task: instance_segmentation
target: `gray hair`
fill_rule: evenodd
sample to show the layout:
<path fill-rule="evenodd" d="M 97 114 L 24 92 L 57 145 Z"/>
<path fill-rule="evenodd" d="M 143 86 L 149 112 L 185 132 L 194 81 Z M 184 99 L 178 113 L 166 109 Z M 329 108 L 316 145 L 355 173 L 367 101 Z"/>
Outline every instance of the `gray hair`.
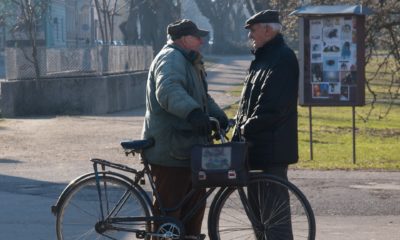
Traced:
<path fill-rule="evenodd" d="M 167 36 L 167 44 L 172 44 L 173 42 L 173 41 L 170 35 L 168 33 Z"/>
<path fill-rule="evenodd" d="M 275 31 L 280 32 L 282 29 L 282 25 L 279 23 L 261 23 L 262 26 L 265 27 L 269 26 L 271 28 Z"/>

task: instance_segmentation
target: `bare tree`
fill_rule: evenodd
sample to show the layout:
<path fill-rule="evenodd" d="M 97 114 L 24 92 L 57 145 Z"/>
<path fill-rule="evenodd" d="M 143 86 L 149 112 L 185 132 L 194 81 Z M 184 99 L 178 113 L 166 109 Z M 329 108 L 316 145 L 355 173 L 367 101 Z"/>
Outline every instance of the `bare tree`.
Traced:
<path fill-rule="evenodd" d="M 34 1 L 30 0 L 10 0 L 11 8 L 16 10 L 16 17 L 12 24 L 11 32 L 15 40 L 21 40 L 27 38 L 30 46 L 32 50 L 30 55 L 23 46 L 20 46 L 24 55 L 26 59 L 34 65 L 36 79 L 40 79 L 41 75 L 40 68 L 40 64 L 38 58 L 38 32 L 41 27 L 43 27 L 43 22 L 47 12 L 51 0 Z"/>
<path fill-rule="evenodd" d="M 268 5 L 269 5 L 267 1 L 261 0 L 245 0 L 246 6 L 250 14 L 253 15 L 258 12 L 263 10 L 268 9 Z"/>
<path fill-rule="evenodd" d="M 166 0 L 162 1 L 156 0 L 151 0 L 149 7 L 152 12 L 154 17 L 155 22 L 147 16 L 143 16 L 142 29 L 144 31 L 153 31 L 152 40 L 151 38 L 154 53 L 157 53 L 163 46 L 166 42 L 167 38 L 167 33 L 166 29 L 168 24 L 177 20 L 181 18 L 181 2 L 178 0 Z"/>
<path fill-rule="evenodd" d="M 139 38 L 139 31 L 138 27 L 139 15 L 139 5 L 144 5 L 142 4 L 146 1 L 135 0 L 131 0 L 129 3 L 129 14 L 127 20 L 123 22 L 119 25 L 119 27 L 124 37 L 124 42 L 129 43 L 134 43 L 138 42 Z"/>
<path fill-rule="evenodd" d="M 140 42 L 152 45 L 155 55 L 162 47 L 166 41 L 166 28 L 168 24 L 179 19 L 181 15 L 181 0 L 165 0 L 161 1 L 157 0 L 131 0 L 129 14 L 127 21 L 121 24 L 120 27 L 124 35 L 124 38 L 129 42 Z"/>
<path fill-rule="evenodd" d="M 213 48 L 213 52 L 218 53 L 231 53 L 241 47 L 235 43 L 235 40 L 240 39 L 242 43 L 246 36 L 245 32 L 243 28 L 246 17 L 243 12 L 245 4 L 244 0 L 230 1 L 232 0 L 196 0 L 197 5 L 204 16 L 208 18 L 212 26 L 214 31 Z M 239 33 L 240 32 L 242 34 L 236 35 L 232 33 Z M 245 47 L 244 43 L 242 47 Z"/>
<path fill-rule="evenodd" d="M 101 36 L 102 40 L 107 43 L 111 43 L 114 39 L 115 17 L 117 16 L 121 16 L 121 11 L 129 6 L 130 0 L 94 0 L 96 12 L 97 14 Z"/>
<path fill-rule="evenodd" d="M 366 80 L 367 88 L 372 96 L 371 107 L 367 115 L 362 117 L 366 122 L 375 108 L 375 104 L 379 102 L 383 102 L 387 104 L 386 110 L 378 114 L 379 119 L 386 117 L 395 103 L 399 104 L 400 76 L 400 2 L 397 0 L 380 0 L 378 5 L 375 1 L 370 0 L 364 2 L 365 5 L 375 9 L 375 13 L 367 18 L 366 26 L 367 30 L 366 45 L 367 50 L 366 55 L 366 63 L 373 63 L 377 58 L 379 59 L 377 67 L 373 72 L 367 72 Z M 377 93 L 374 89 L 373 84 L 384 84 L 385 92 L 384 96 Z M 375 63 L 370 65 L 377 65 Z"/>

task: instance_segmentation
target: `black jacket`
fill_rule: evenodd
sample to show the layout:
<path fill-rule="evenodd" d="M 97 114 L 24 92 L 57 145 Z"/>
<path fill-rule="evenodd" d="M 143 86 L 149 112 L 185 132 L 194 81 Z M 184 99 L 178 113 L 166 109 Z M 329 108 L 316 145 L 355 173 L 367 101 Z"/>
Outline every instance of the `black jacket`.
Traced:
<path fill-rule="evenodd" d="M 250 156 L 250 164 L 252 169 L 264 169 L 269 165 L 294 163 L 298 161 L 297 114 L 298 83 L 299 75 L 299 68 L 297 59 L 295 54 L 285 43 L 280 33 L 276 37 L 254 52 L 255 58 L 251 63 L 248 74 L 245 80 L 242 96 L 237 116 L 237 123 L 239 128 L 243 126 L 243 136 L 250 144 L 249 154 Z M 238 134 L 238 128 L 235 134 L 236 138 Z"/>

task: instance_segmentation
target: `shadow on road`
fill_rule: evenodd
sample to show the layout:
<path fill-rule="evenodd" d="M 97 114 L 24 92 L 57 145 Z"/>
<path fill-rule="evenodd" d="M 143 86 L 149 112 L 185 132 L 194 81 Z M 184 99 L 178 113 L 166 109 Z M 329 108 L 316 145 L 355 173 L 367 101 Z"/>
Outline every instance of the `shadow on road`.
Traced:
<path fill-rule="evenodd" d="M 83 119 L 88 118 L 94 118 L 105 117 L 103 118 L 112 117 L 140 117 L 144 116 L 145 112 L 145 107 L 144 105 L 131 110 L 129 110 L 116 112 L 104 114 L 94 114 L 78 115 L 80 114 L 72 115 L 64 115 L 60 116 L 56 115 L 38 116 L 33 116 L 35 115 L 30 116 L 18 117 L 7 118 L 7 119 L 18 120 L 48 120 L 55 119 L 59 117 L 64 117 L 79 118 Z M 5 127 L 0 126 L 0 130 Z"/>
<path fill-rule="evenodd" d="M 36 180 L 28 178 L 18 177 L 6 175 L 0 175 L 0 182 L 3 184 L 0 184 L 0 192 L 6 192 L 14 194 L 28 195 L 39 196 L 49 198 L 56 200 L 60 194 L 67 184 L 65 183 L 57 183 L 45 181 Z M 14 160 L 8 160 L 14 162 L 12 163 L 19 162 L 19 163 L 22 161 Z M 0 159 L 0 164 L 4 160 L 8 159 Z M 50 205 L 49 208 L 50 211 Z"/>
<path fill-rule="evenodd" d="M 14 164 L 23 163 L 22 161 L 18 160 L 8 159 L 4 159 L 0 158 L 0 164 Z"/>

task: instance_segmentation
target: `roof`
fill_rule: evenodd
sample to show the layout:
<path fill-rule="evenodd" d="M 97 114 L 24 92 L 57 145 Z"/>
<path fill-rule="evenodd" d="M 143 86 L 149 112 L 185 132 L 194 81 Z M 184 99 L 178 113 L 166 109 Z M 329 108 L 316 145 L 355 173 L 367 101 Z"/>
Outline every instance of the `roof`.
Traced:
<path fill-rule="evenodd" d="M 297 9 L 291 13 L 289 14 L 292 15 L 296 15 L 300 16 L 305 15 L 312 15 L 316 16 L 323 15 L 341 15 L 345 14 L 364 15 L 369 15 L 373 13 L 373 10 L 369 8 L 365 7 L 361 5 L 325 5 L 313 6 L 309 5 L 311 6 L 304 6 Z"/>

